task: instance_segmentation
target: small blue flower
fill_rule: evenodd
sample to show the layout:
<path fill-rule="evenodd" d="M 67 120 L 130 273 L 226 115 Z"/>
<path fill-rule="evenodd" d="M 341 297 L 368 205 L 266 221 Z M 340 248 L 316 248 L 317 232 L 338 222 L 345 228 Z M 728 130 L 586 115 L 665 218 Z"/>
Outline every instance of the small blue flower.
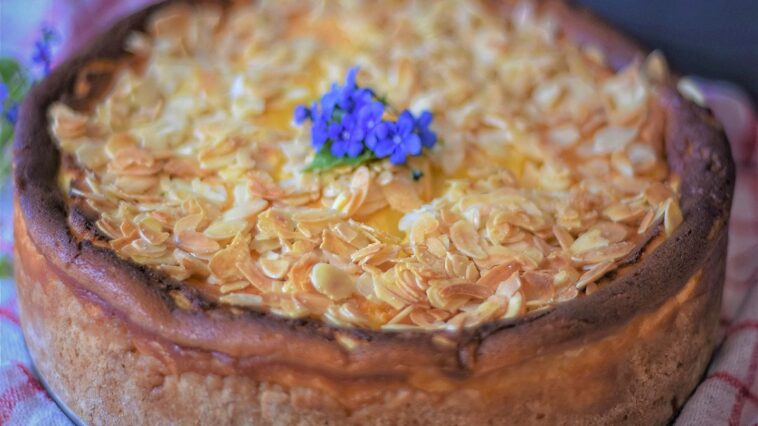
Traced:
<path fill-rule="evenodd" d="M 378 98 L 372 89 L 358 86 L 356 82 L 359 67 L 353 67 L 348 72 L 344 85 L 333 83 L 327 92 L 309 108 L 304 105 L 297 106 L 294 112 L 294 122 L 299 125 L 308 120 L 312 122 L 311 131 L 311 144 L 320 154 L 328 147 L 328 153 L 337 158 L 358 157 L 368 149 L 374 155 L 369 157 L 388 158 L 394 164 L 405 164 L 408 156 L 418 156 L 425 147 L 434 147 L 438 136 L 429 128 L 434 116 L 426 110 L 417 118 L 408 110 L 403 111 L 395 121 L 383 118 L 387 110 L 394 111 L 384 100 Z"/>
<path fill-rule="evenodd" d="M 345 85 L 339 89 L 338 98 L 338 104 L 341 109 L 348 111 L 358 110 L 364 105 L 374 100 L 373 92 L 369 89 L 359 87 L 356 82 L 356 77 L 360 67 L 353 67 L 348 72 L 346 79 Z"/>
<path fill-rule="evenodd" d="M 349 69 L 346 77 L 345 88 L 350 90 L 354 90 L 358 87 L 356 82 L 357 76 L 358 71 L 359 73 L 360 67 L 354 66 Z"/>
<path fill-rule="evenodd" d="M 381 121 L 385 111 L 385 105 L 378 101 L 374 101 L 363 105 L 358 112 L 358 118 L 359 124 L 367 134 L 370 134 Z"/>
<path fill-rule="evenodd" d="M 330 89 L 327 93 L 323 95 L 319 102 L 321 109 L 323 115 L 327 117 L 331 117 L 336 108 L 338 107 L 341 95 L 341 91 L 340 86 L 335 83 L 333 83 Z"/>
<path fill-rule="evenodd" d="M 58 34 L 51 28 L 46 26 L 41 29 L 41 37 L 34 43 L 33 54 L 31 59 L 34 64 L 42 67 L 43 75 L 49 74 L 52 66 L 52 50 L 59 40 Z"/>
<path fill-rule="evenodd" d="M 385 158 L 389 156 L 391 162 L 396 165 L 405 164 L 409 155 L 415 156 L 420 154 L 422 150 L 421 138 L 414 132 L 415 128 L 415 119 L 411 113 L 406 110 L 401 114 L 396 123 L 388 122 L 383 122 L 380 127 L 375 130 L 376 139 L 373 150 L 377 157 L 381 158 Z"/>
<path fill-rule="evenodd" d="M 9 92 L 8 88 L 6 84 L 2 82 L 0 82 L 0 109 L 4 104 L 6 99 L 8 98 Z"/>
<path fill-rule="evenodd" d="M 331 152 L 335 157 L 344 157 L 346 153 L 350 157 L 356 157 L 362 153 L 364 148 L 363 141 L 365 138 L 365 130 L 359 125 L 358 120 L 352 115 L 346 114 L 341 123 L 330 126 L 329 133 L 329 137 L 332 141 Z"/>
<path fill-rule="evenodd" d="M 415 121 L 415 131 L 420 136 L 421 142 L 424 147 L 431 148 L 436 144 L 437 138 L 436 133 L 430 130 L 429 127 L 433 119 L 433 115 L 428 111 L 424 111 Z"/>
<path fill-rule="evenodd" d="M 303 105 L 299 105 L 295 108 L 294 115 L 294 120 L 297 125 L 301 125 L 304 121 L 311 118 L 311 110 Z"/>
<path fill-rule="evenodd" d="M 9 106 L 6 106 L 6 101 L 9 100 L 9 91 L 8 86 L 4 83 L 0 83 L 0 112 L 2 112 L 2 116 L 12 125 L 16 124 L 18 117 L 18 111 L 19 107 L 18 103 L 14 103 L 11 101 Z"/>
<path fill-rule="evenodd" d="M 328 135 L 329 127 L 325 120 L 317 120 L 313 125 L 311 129 L 311 144 L 318 152 L 325 145 L 328 139 Z"/>
<path fill-rule="evenodd" d="M 16 102 L 16 104 L 13 104 L 10 108 L 5 111 L 5 116 L 7 120 L 11 125 L 15 125 L 18 119 L 18 114 L 19 106 Z"/>

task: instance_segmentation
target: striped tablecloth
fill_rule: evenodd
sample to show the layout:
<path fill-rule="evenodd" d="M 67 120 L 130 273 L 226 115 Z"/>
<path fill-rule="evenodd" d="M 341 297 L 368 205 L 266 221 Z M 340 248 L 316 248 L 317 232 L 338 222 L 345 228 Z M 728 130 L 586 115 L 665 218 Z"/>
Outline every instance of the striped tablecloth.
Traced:
<path fill-rule="evenodd" d="M 719 347 L 703 380 L 677 418 L 675 425 L 758 425 L 758 165 L 758 129 L 754 109 L 739 91 L 728 85 L 701 81 L 700 86 L 708 104 L 723 124 L 731 142 L 738 167 L 735 198 L 732 212 L 726 281 L 721 321 L 721 337 Z M 0 425 L 67 425 L 71 423 L 46 392 L 33 370 L 20 329 L 13 278 L 0 276 Z M 91 35 L 98 29 L 88 24 L 82 25 L 81 20 L 96 21 L 92 16 L 107 16 L 111 18 L 150 1 L 144 0 L 118 2 L 114 0 L 71 0 L 56 2 L 3 1 L 4 12 L 0 14 L 0 35 L 6 43 L 15 43 L 16 52 L 4 52 L 18 55 L 30 41 L 15 35 L 24 33 L 11 27 L 26 22 L 40 22 L 53 17 L 64 26 L 58 28 L 69 39 L 68 46 Z M 7 182 L 0 191 L 0 258 L 10 259 L 12 251 L 11 191 Z M 14 6 L 23 12 L 25 19 L 10 19 L 8 15 L 14 13 Z M 49 5 L 45 8 L 34 9 L 34 3 Z M 85 32 L 72 32 L 70 28 L 85 28 Z"/>

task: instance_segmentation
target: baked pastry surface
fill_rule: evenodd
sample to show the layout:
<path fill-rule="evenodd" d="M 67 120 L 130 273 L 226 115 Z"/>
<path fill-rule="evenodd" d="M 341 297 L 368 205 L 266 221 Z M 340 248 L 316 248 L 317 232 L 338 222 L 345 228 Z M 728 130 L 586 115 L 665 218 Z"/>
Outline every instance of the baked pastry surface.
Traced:
<path fill-rule="evenodd" d="M 47 108 L 60 98 L 76 109 L 97 94 L 76 98 L 83 81 L 96 90 L 109 77 L 94 70 L 82 81 L 81 70 L 97 59 L 121 57 L 125 38 L 151 14 L 148 10 L 125 20 L 108 36 L 65 65 L 33 92 L 23 110 L 16 150 L 17 217 L 16 226 L 19 298 L 24 329 L 38 368 L 74 411 L 94 423 L 205 423 L 209 422 L 335 424 L 494 423 L 663 423 L 672 416 L 696 384 L 710 355 L 720 302 L 733 167 L 723 136 L 705 112 L 679 98 L 664 74 L 656 84 L 655 98 L 666 115 L 664 134 L 668 170 L 682 179 L 678 192 L 684 222 L 665 231 L 663 222 L 653 224 L 661 233 L 618 269 L 591 295 L 548 304 L 510 318 L 468 324 L 443 331 L 404 329 L 397 331 L 334 327 L 333 322 L 303 317 L 289 319 L 273 313 L 231 306 L 163 273 L 122 258 L 101 242 L 97 225 L 58 189 L 59 155 L 47 130 Z M 639 49 L 595 21 L 560 4 L 545 3 L 563 32 L 578 44 L 591 44 L 604 54 L 615 69 L 638 57 Z"/>

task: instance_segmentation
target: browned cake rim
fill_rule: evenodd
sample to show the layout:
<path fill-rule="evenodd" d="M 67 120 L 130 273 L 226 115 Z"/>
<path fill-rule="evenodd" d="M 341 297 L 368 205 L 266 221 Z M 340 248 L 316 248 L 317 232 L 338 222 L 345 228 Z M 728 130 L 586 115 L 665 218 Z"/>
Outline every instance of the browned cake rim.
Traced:
<path fill-rule="evenodd" d="M 713 238 L 727 223 L 734 184 L 734 166 L 726 138 L 708 113 L 681 98 L 669 82 L 658 87 L 659 95 L 667 112 L 666 151 L 671 172 L 681 177 L 681 206 L 685 220 L 668 239 L 591 296 L 579 298 L 519 318 L 491 322 L 451 335 L 446 332 L 386 331 L 336 328 L 316 319 L 290 319 L 263 312 L 230 308 L 205 299 L 188 286 L 141 265 L 117 257 L 114 252 L 73 236 L 69 221 L 84 221 L 83 217 L 70 214 L 56 181 L 60 155 L 48 132 L 48 105 L 71 92 L 79 70 L 94 59 L 124 56 L 123 43 L 130 31 L 143 28 L 148 16 L 168 4 L 188 0 L 170 0 L 147 8 L 122 20 L 79 53 L 58 67 L 51 75 L 31 90 L 22 107 L 14 148 L 14 178 L 19 206 L 30 238 L 57 271 L 77 293 L 101 304 L 139 332 L 182 346 L 240 356 L 259 354 L 266 345 L 295 340 L 325 350 L 325 356 L 339 356 L 341 349 L 334 341 L 339 333 L 371 344 L 352 360 L 381 361 L 382 348 L 392 349 L 420 362 L 427 356 L 455 371 L 472 366 L 471 348 L 477 348 L 475 359 L 499 352 L 505 344 L 515 353 L 550 344 L 559 346 L 579 337 L 605 335 L 640 312 L 653 310 L 679 291 L 714 244 Z M 645 54 L 642 48 L 593 17 L 559 2 L 542 2 L 541 7 L 551 8 L 560 18 L 558 24 L 573 41 L 598 47 L 616 70 Z M 193 310 L 179 309 L 167 292 L 180 291 L 193 303 Z M 492 2 L 494 9 L 504 3 Z"/>

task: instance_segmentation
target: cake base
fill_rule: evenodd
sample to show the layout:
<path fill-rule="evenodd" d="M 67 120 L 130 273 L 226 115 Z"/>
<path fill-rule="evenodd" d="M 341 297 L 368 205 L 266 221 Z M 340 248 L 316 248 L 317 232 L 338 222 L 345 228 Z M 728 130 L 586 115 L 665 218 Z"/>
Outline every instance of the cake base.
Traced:
<path fill-rule="evenodd" d="M 32 361 L 31 368 L 33 372 L 49 397 L 70 421 L 76 426 L 86 426 L 86 423 L 81 420 L 62 400 L 55 392 L 53 388 L 48 383 L 43 374 L 39 371 L 33 358 L 30 353 L 30 357 Z"/>
<path fill-rule="evenodd" d="M 719 239 L 704 264 L 679 293 L 655 310 L 643 312 L 610 335 L 588 338 L 543 355 L 493 376 L 514 384 L 496 394 L 470 389 L 453 392 L 428 392 L 408 387 L 382 392 L 379 397 L 353 408 L 340 403 L 338 397 L 304 386 L 291 386 L 260 381 L 232 368 L 241 362 L 214 353 L 219 362 L 230 366 L 226 375 L 209 372 L 195 365 L 182 365 L 158 348 L 163 344 L 134 332 L 118 316 L 105 310 L 91 295 L 81 294 L 64 283 L 65 277 L 58 276 L 28 238 L 22 220 L 16 216 L 17 283 L 22 326 L 33 358 L 50 391 L 86 424 L 276 424 L 280 425 L 377 424 L 391 425 L 434 424 L 662 424 L 672 419 L 698 382 L 714 348 L 717 317 L 719 312 L 726 234 Z"/>

